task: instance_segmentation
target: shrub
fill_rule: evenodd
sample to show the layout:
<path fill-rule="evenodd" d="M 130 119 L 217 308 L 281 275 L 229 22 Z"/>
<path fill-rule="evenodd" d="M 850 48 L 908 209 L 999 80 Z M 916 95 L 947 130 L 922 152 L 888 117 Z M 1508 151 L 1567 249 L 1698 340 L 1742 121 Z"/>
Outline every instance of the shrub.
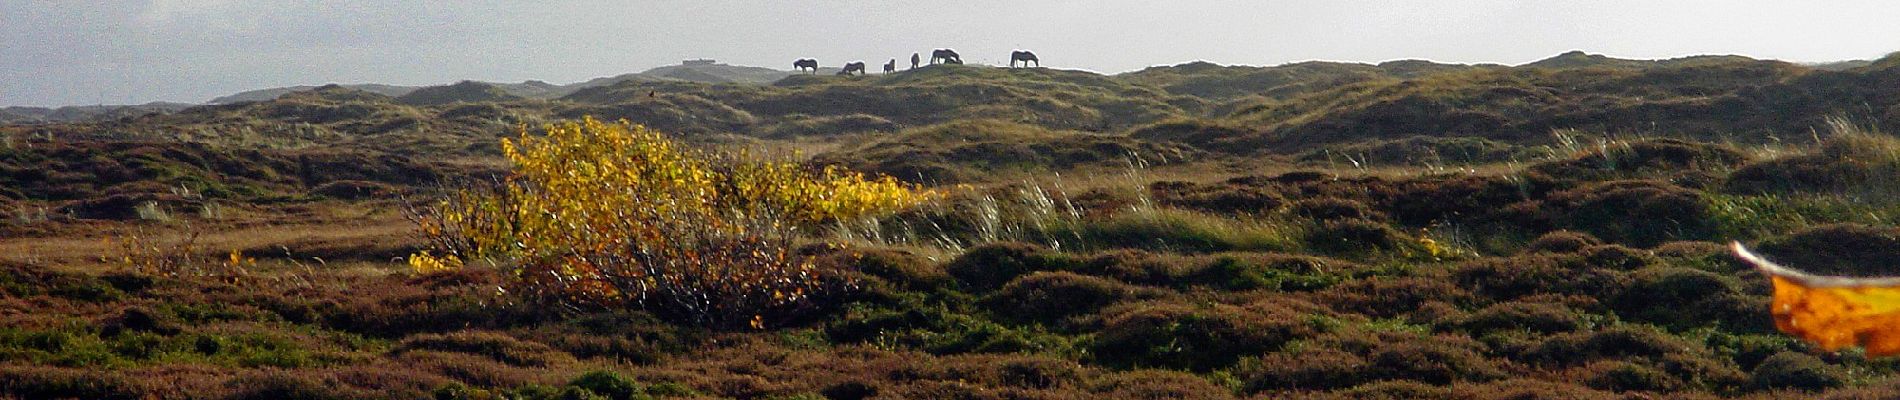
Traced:
<path fill-rule="evenodd" d="M 1348 352 L 1330 348 L 1310 348 L 1292 352 L 1284 352 L 1269 354 L 1243 368 L 1240 374 L 1245 380 L 1245 390 L 1253 392 L 1272 390 L 1305 389 L 1329 389 L 1349 387 L 1370 381 L 1372 377 L 1367 370 L 1369 363 L 1361 356 Z"/>
<path fill-rule="evenodd" d="M 1892 274 L 1891 269 L 1894 265 L 1900 265 L 1900 228 L 1851 224 L 1830 224 L 1803 229 L 1783 237 L 1764 241 L 1759 249 L 1778 263 L 1813 273 L 1825 275 L 1870 276 L 1883 276 Z"/>
<path fill-rule="evenodd" d="M 830 168 L 815 173 L 792 163 L 751 161 L 742 155 L 707 153 L 688 149 L 638 125 L 605 123 L 590 119 L 546 127 L 547 136 L 530 136 L 524 128 L 516 140 L 502 140 L 503 153 L 513 164 L 513 171 L 497 189 L 461 191 L 430 207 L 415 210 L 415 218 L 441 255 L 417 254 L 409 259 L 418 270 L 448 268 L 485 258 L 504 258 L 517 265 L 511 287 L 515 293 L 574 307 L 638 307 L 672 319 L 700 325 L 726 328 L 786 323 L 849 286 L 832 272 L 816 267 L 810 257 L 791 254 L 796 233 L 832 221 L 874 216 L 907 208 L 934 195 L 887 178 L 868 179 L 858 174 Z"/>
<path fill-rule="evenodd" d="M 1681 182 L 1693 180 L 1701 173 L 1722 172 L 1738 167 L 1747 160 L 1747 155 L 1729 146 L 1693 142 L 1677 139 L 1655 139 L 1634 142 L 1618 146 L 1607 146 L 1571 159 L 1537 164 L 1529 170 L 1556 177 L 1581 181 L 1600 181 L 1617 179 L 1656 178 Z"/>
<path fill-rule="evenodd" d="M 1383 400 L 1453 399 L 1461 398 L 1452 394 L 1450 389 L 1445 386 L 1407 380 L 1390 380 L 1363 384 L 1328 393 L 1315 399 L 1360 399 Z"/>
<path fill-rule="evenodd" d="M 1458 266 L 1452 272 L 1452 280 L 1459 287 L 1473 288 L 1474 294 L 1495 299 L 1506 300 L 1545 294 L 1573 294 L 1597 297 L 1612 297 L 1630 284 L 1627 274 L 1620 271 L 1588 266 L 1575 257 L 1543 254 L 1481 259 Z"/>
<path fill-rule="evenodd" d="M 1322 289 L 1337 283 L 1364 267 L 1348 261 L 1319 257 L 1278 253 L 1250 252 L 1231 252 L 1202 255 L 1153 254 L 1142 251 L 1125 250 L 1100 253 L 1082 260 L 1074 266 L 1074 272 L 1110 277 L 1136 284 L 1171 287 L 1184 290 L 1207 288 L 1222 290 L 1253 290 L 1257 289 L 1303 291 Z"/>
<path fill-rule="evenodd" d="M 1726 246 L 1717 243 L 1698 241 L 1676 241 L 1662 244 L 1652 249 L 1656 256 L 1668 258 L 1691 259 L 1700 259 L 1715 255 L 1726 255 Z"/>
<path fill-rule="evenodd" d="M 10 365 L 0 369 L 0 397 L 37 398 L 66 398 L 124 400 L 147 398 L 151 389 L 121 374 L 46 367 Z"/>
<path fill-rule="evenodd" d="M 309 377 L 279 371 L 241 376 L 232 379 L 225 384 L 232 392 L 227 398 L 233 400 L 322 400 L 361 397 L 339 390 L 332 385 L 327 385 Z"/>
<path fill-rule="evenodd" d="M 1455 381 L 1481 381 L 1501 378 L 1503 374 L 1492 362 L 1472 349 L 1450 344 L 1455 342 L 1441 343 L 1429 340 L 1415 340 L 1394 343 L 1376 348 L 1367 357 L 1368 367 L 1377 377 L 1385 379 L 1407 379 L 1442 385 Z"/>
<path fill-rule="evenodd" d="M 1527 245 L 1524 252 L 1540 252 L 1567 253 L 1576 252 L 1588 247 L 1602 244 L 1601 240 L 1584 233 L 1566 230 L 1559 230 L 1544 234 Z"/>
<path fill-rule="evenodd" d="M 1575 365 L 1598 359 L 1640 357 L 1659 358 L 1672 353 L 1690 351 L 1698 347 L 1662 331 L 1646 325 L 1624 325 L 1595 331 L 1579 331 L 1552 336 L 1527 351 L 1526 358 L 1536 361 L 1562 365 Z"/>
<path fill-rule="evenodd" d="M 955 312 L 940 304 L 922 305 L 907 299 L 899 308 L 850 309 L 826 327 L 825 333 L 832 343 L 876 343 L 880 345 L 916 349 L 938 354 L 965 353 L 1007 353 L 1031 351 L 1058 353 L 1071 350 L 1072 340 L 1050 334 L 1026 329 L 1016 329 L 964 313 Z"/>
<path fill-rule="evenodd" d="M 1582 381 L 1591 388 L 1614 391 L 1655 391 L 1662 392 L 1680 390 L 1684 384 L 1681 380 L 1665 372 L 1652 367 L 1623 361 L 1607 360 L 1593 363 L 1582 368 Z"/>
<path fill-rule="evenodd" d="M 1105 364 L 1129 367 L 1161 367 L 1207 371 L 1227 366 L 1244 356 L 1274 350 L 1289 341 L 1312 336 L 1325 328 L 1308 317 L 1313 310 L 1310 305 L 1259 304 L 1243 307 L 1221 304 L 1198 306 L 1174 303 L 1146 303 L 1127 308 L 1108 316 L 1103 328 L 1093 343 L 1094 355 Z"/>
<path fill-rule="evenodd" d="M 1524 225 L 1578 230 L 1612 242 L 1648 247 L 1668 241 L 1709 238 L 1715 231 L 1713 215 L 1703 193 L 1664 182 L 1644 180 L 1589 183 L 1578 188 L 1551 193 L 1546 199 L 1512 205 L 1506 212 L 1517 216 Z"/>
<path fill-rule="evenodd" d="M 1206 399 L 1213 400 L 1234 398 L 1228 389 L 1195 375 L 1183 372 L 1163 370 L 1136 370 L 1107 374 L 1089 383 L 1090 392 L 1102 398 L 1158 400 L 1167 399 Z"/>
<path fill-rule="evenodd" d="M 1033 389 L 1051 389 L 1069 386 L 1081 380 L 1082 372 L 1081 366 L 1072 361 L 1062 360 L 1044 357 L 1026 357 L 1011 357 L 1002 361 L 1000 365 L 995 367 L 997 383 L 1006 386 Z"/>
<path fill-rule="evenodd" d="M 1006 320 L 1052 322 L 1074 315 L 1092 313 L 1102 308 L 1121 301 L 1142 297 L 1153 297 L 1152 289 L 1147 290 L 1110 279 L 1075 274 L 1068 272 L 1043 272 L 1039 271 L 1010 282 L 993 295 L 983 300 L 983 306 L 995 311 Z"/>
<path fill-rule="evenodd" d="M 513 337 L 497 333 L 474 331 L 465 331 L 445 334 L 424 334 L 412 336 L 401 341 L 392 351 L 397 353 L 416 350 L 430 350 L 476 354 L 515 366 L 544 367 L 572 359 L 566 355 L 540 343 L 521 341 Z"/>
<path fill-rule="evenodd" d="M 431 397 L 435 400 L 506 400 L 506 397 L 496 393 L 478 388 L 472 388 L 459 383 L 451 383 L 451 384 L 440 387 L 431 393 Z"/>
<path fill-rule="evenodd" d="M 1872 200 L 1891 199 L 1900 189 L 1893 181 L 1892 177 L 1900 174 L 1900 138 L 1863 128 L 1843 119 L 1830 118 L 1827 122 L 1833 135 L 1824 141 L 1820 149 L 1812 153 L 1754 163 L 1741 168 L 1729 176 L 1725 190 L 1749 194 L 1815 192 L 1826 194 L 1843 194 Z"/>
<path fill-rule="evenodd" d="M 1577 312 L 1561 305 L 1544 303 L 1514 301 L 1492 305 L 1472 313 L 1457 324 L 1460 329 L 1466 330 L 1476 335 L 1495 331 L 1516 330 L 1525 330 L 1544 333 L 1557 333 L 1574 331 L 1585 327 L 1585 322 Z"/>
<path fill-rule="evenodd" d="M 1287 202 L 1280 195 L 1257 187 L 1229 185 L 1203 185 L 1186 182 L 1165 181 L 1150 184 L 1149 191 L 1160 204 L 1210 212 L 1229 213 L 1262 214 L 1280 209 Z"/>
<path fill-rule="evenodd" d="M 1385 224 L 1361 219 L 1326 220 L 1307 235 L 1306 242 L 1315 249 L 1332 254 L 1362 254 L 1366 252 L 1391 251 L 1400 249 L 1408 242 L 1405 235 Z"/>
<path fill-rule="evenodd" d="M 1301 216 L 1318 220 L 1325 220 L 1352 219 L 1379 221 L 1387 218 L 1383 214 L 1373 210 L 1364 203 L 1356 200 L 1327 197 L 1326 198 L 1306 199 L 1295 202 L 1291 208 L 1294 213 Z"/>
<path fill-rule="evenodd" d="M 1755 367 L 1751 373 L 1751 381 L 1754 386 L 1761 389 L 1788 388 L 1813 391 L 1830 389 L 1844 385 L 1847 380 L 1846 374 L 1837 366 L 1831 365 L 1812 355 L 1784 351 L 1770 356 Z"/>
<path fill-rule="evenodd" d="M 644 388 L 632 379 L 611 371 L 601 371 L 597 370 L 585 373 L 577 377 L 568 383 L 569 386 L 579 388 L 610 399 L 631 399 L 638 395 L 644 395 Z"/>
<path fill-rule="evenodd" d="M 1035 245 L 1020 243 L 1003 242 L 986 244 L 970 249 L 944 266 L 949 275 L 958 280 L 965 288 L 982 291 L 994 289 L 1018 277 L 1036 271 L 1060 269 L 1051 265 L 1061 257 Z"/>
<path fill-rule="evenodd" d="M 104 322 L 101 332 L 102 336 L 113 336 L 123 332 L 151 332 L 166 335 L 174 335 L 182 331 L 180 323 L 175 316 L 170 315 L 144 307 L 129 307 L 121 311 L 119 315 Z"/>
<path fill-rule="evenodd" d="M 819 392 L 825 398 L 831 400 L 860 400 L 873 397 L 877 395 L 878 391 L 877 387 L 867 383 L 853 380 L 839 383 L 828 386 Z"/>
<path fill-rule="evenodd" d="M 1476 384 L 1462 384 L 1453 386 L 1453 393 L 1459 398 L 1495 399 L 1551 399 L 1596 400 L 1628 399 L 1628 397 L 1597 390 L 1572 383 L 1520 378 Z"/>
<path fill-rule="evenodd" d="M 1602 268 L 1626 271 L 1634 270 L 1657 263 L 1658 260 L 1651 252 L 1632 248 L 1616 244 L 1608 244 L 1588 247 L 1581 250 L 1579 255 L 1584 264 L 1594 268 Z"/>
<path fill-rule="evenodd" d="M 1178 286 L 1185 284 L 1200 285 L 1223 290 L 1242 290 L 1263 289 L 1293 291 L 1303 291 L 1323 289 L 1346 279 L 1350 272 L 1363 267 L 1347 261 L 1308 256 L 1290 255 L 1274 253 L 1224 253 L 1192 259 L 1195 264 L 1164 282 L 1150 282 L 1154 284 L 1172 283 Z"/>
<path fill-rule="evenodd" d="M 837 252 L 829 256 L 823 263 L 842 266 L 848 270 L 859 271 L 895 284 L 907 289 L 918 290 L 940 287 L 949 283 L 951 279 L 943 266 L 922 256 L 903 250 L 887 248 L 871 248 Z"/>
<path fill-rule="evenodd" d="M 1338 311 L 1362 314 L 1375 317 L 1390 317 L 1405 314 L 1428 302 L 1441 302 L 1458 305 L 1472 305 L 1479 299 L 1457 285 L 1441 279 L 1418 277 L 1375 277 L 1345 282 L 1331 287 L 1317 293 L 1318 300 Z"/>
<path fill-rule="evenodd" d="M 1766 308 L 1767 297 L 1744 295 L 1734 278 L 1705 271 L 1679 267 L 1652 267 L 1632 274 L 1633 281 L 1629 289 L 1607 301 L 1619 315 L 1630 320 L 1648 322 L 1674 329 L 1687 329 L 1695 327 L 1715 325 L 1727 330 L 1741 332 L 1764 332 L 1773 326 L 1768 314 L 1759 311 Z"/>

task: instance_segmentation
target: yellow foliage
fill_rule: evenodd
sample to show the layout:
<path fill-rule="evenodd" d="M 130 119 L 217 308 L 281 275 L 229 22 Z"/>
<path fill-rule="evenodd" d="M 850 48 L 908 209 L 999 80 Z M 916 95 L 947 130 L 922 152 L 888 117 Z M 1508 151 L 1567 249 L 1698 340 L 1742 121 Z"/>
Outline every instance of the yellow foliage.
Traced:
<path fill-rule="evenodd" d="M 1774 288 L 1771 312 L 1780 330 L 1812 342 L 1829 351 L 1857 345 L 1864 347 L 1870 356 L 1900 355 L 1900 278 L 1854 278 L 1815 276 L 1772 263 L 1754 254 L 1739 243 L 1730 245 L 1738 257 L 1752 264 L 1770 278 Z"/>
<path fill-rule="evenodd" d="M 417 273 L 431 273 L 451 270 L 457 268 L 462 264 L 460 259 L 453 255 L 449 255 L 438 257 L 432 256 L 427 250 L 419 253 L 411 255 L 407 260 L 410 267 Z"/>
<path fill-rule="evenodd" d="M 588 119 L 545 127 L 545 135 L 530 135 L 524 128 L 516 138 L 502 140 L 503 155 L 513 164 L 512 174 L 494 191 L 469 190 L 452 194 L 418 219 L 422 228 L 446 254 L 438 258 L 423 252 L 409 258 L 417 272 L 454 268 L 464 261 L 482 258 L 512 260 L 524 289 L 568 302 L 612 306 L 634 305 L 690 308 L 687 314 L 714 313 L 724 299 L 683 301 L 672 296 L 737 296 L 751 308 L 771 308 L 801 303 L 813 282 L 830 278 L 813 269 L 808 259 L 789 253 L 796 232 L 840 220 L 889 214 L 926 201 L 938 194 L 884 177 L 874 179 L 835 167 L 814 171 L 796 163 L 752 160 L 742 155 L 712 153 L 690 149 L 644 127 L 625 122 L 611 123 Z M 762 321 L 733 321 L 743 325 L 764 326 Z"/>

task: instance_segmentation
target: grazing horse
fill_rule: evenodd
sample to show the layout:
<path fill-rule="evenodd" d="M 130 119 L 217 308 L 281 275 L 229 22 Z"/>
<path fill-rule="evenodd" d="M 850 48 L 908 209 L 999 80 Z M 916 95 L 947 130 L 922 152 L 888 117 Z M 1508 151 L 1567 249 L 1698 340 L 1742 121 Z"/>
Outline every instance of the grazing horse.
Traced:
<path fill-rule="evenodd" d="M 896 70 L 896 64 L 897 60 L 893 58 L 883 66 L 884 73 L 894 73 Z"/>
<path fill-rule="evenodd" d="M 1032 62 L 1036 64 L 1037 67 L 1040 67 L 1039 60 L 1035 54 L 1026 50 L 1020 50 L 1016 51 L 1012 51 L 1011 58 L 1011 67 L 1014 68 L 1017 62 L 1021 61 L 1024 67 L 1028 67 Z"/>
<path fill-rule="evenodd" d="M 921 61 L 919 53 L 914 53 L 910 59 L 910 68 L 913 69 L 918 68 Z"/>
<path fill-rule="evenodd" d="M 796 70 L 803 72 L 808 70 L 814 74 L 818 67 L 818 62 L 814 59 L 798 59 L 793 64 Z"/>
<path fill-rule="evenodd" d="M 930 63 L 934 65 L 938 63 L 941 59 L 943 63 L 950 64 L 962 64 L 959 54 L 950 49 L 935 49 L 933 53 Z"/>
<path fill-rule="evenodd" d="M 855 62 L 847 63 L 837 75 L 850 75 L 854 72 L 861 75 L 865 73 L 865 63 L 861 62 Z"/>

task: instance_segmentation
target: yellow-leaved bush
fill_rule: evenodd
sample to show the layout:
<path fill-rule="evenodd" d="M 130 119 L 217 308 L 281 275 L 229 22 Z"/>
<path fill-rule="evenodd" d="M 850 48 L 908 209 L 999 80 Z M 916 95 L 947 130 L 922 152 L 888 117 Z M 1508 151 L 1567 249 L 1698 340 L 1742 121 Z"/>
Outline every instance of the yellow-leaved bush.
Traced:
<path fill-rule="evenodd" d="M 814 170 L 793 162 L 761 161 L 744 155 L 692 150 L 654 131 L 626 122 L 611 123 L 590 119 L 547 126 L 544 135 L 530 135 L 524 127 L 517 138 L 500 143 L 513 171 L 496 187 L 461 189 L 415 214 L 434 251 L 411 255 L 410 264 L 420 272 L 459 268 L 464 261 L 493 260 L 514 270 L 510 288 L 523 295 L 570 307 L 638 307 L 677 321 L 717 327 L 762 327 L 796 317 L 827 296 L 848 289 L 853 283 L 835 271 L 827 271 L 792 250 L 801 233 L 838 220 L 871 217 L 894 213 L 928 200 L 938 194 L 884 177 L 874 179 L 836 168 Z"/>

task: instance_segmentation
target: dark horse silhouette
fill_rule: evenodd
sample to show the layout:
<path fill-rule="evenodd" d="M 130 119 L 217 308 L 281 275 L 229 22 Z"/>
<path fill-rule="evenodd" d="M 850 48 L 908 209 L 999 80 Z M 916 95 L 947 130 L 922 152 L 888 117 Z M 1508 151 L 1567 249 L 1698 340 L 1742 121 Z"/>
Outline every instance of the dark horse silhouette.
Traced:
<path fill-rule="evenodd" d="M 808 70 L 811 73 L 815 73 L 818 67 L 818 62 L 814 59 L 799 59 L 794 62 L 794 66 L 797 71 L 804 72 Z"/>
<path fill-rule="evenodd" d="M 918 67 L 921 61 L 919 53 L 914 53 L 910 59 L 910 68 L 914 69 Z"/>
<path fill-rule="evenodd" d="M 930 62 L 932 65 L 937 64 L 941 59 L 943 63 L 950 64 L 961 64 L 963 63 L 958 53 L 950 49 L 935 49 Z"/>
<path fill-rule="evenodd" d="M 1039 60 L 1035 54 L 1026 50 L 1020 50 L 1016 51 L 1012 51 L 1011 58 L 1011 68 L 1015 67 L 1017 62 L 1021 61 L 1024 67 L 1028 67 L 1032 62 L 1036 64 L 1037 67 L 1040 67 Z"/>
<path fill-rule="evenodd" d="M 854 72 L 861 75 L 866 72 L 864 63 L 860 61 L 861 62 L 855 62 L 847 63 L 837 75 L 850 75 Z"/>
<path fill-rule="evenodd" d="M 896 71 L 896 64 L 897 60 L 893 58 L 883 66 L 883 72 L 888 74 Z"/>

